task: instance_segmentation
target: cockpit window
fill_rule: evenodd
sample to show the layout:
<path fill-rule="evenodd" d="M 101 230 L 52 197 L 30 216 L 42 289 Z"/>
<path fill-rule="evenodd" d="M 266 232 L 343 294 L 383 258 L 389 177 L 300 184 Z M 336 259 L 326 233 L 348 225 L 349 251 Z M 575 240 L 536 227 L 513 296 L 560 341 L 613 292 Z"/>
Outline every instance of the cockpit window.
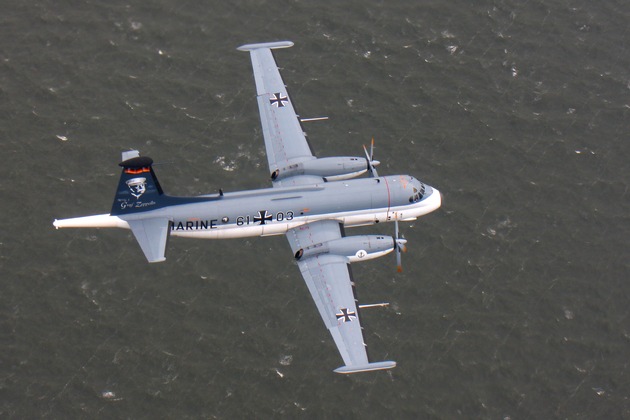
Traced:
<path fill-rule="evenodd" d="M 411 203 L 415 203 L 421 200 L 424 196 L 426 190 L 424 184 L 421 183 L 421 187 L 420 190 L 414 187 L 413 192 L 414 194 L 409 198 L 409 202 Z"/>

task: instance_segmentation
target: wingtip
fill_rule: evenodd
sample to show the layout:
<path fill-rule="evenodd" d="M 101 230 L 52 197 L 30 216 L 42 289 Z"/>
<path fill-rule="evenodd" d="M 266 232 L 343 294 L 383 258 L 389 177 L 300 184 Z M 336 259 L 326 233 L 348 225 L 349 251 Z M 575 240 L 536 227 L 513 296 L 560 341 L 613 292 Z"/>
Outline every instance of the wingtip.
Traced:
<path fill-rule="evenodd" d="M 286 40 L 284 41 L 273 42 L 259 43 L 245 44 L 238 47 L 237 50 L 242 51 L 250 51 L 258 49 L 268 49 L 287 48 L 291 47 L 295 44 L 291 41 Z"/>
<path fill-rule="evenodd" d="M 395 361 L 382 361 L 384 362 L 369 363 L 365 365 L 353 366 L 343 366 L 338 368 L 334 370 L 335 373 L 348 374 L 366 372 L 380 370 L 391 369 L 397 366 Z"/>

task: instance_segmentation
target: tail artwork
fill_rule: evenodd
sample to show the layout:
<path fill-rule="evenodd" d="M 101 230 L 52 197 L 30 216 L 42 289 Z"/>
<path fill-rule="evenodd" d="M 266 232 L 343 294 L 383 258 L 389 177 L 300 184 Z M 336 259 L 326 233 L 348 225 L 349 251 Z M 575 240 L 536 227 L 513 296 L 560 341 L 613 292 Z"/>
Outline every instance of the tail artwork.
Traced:
<path fill-rule="evenodd" d="M 149 157 L 144 156 L 140 157 L 138 151 L 132 151 L 123 153 L 123 161 L 119 164 L 123 169 L 118 186 L 111 212 L 112 215 L 121 215 L 156 209 L 163 206 L 163 202 L 169 200 L 162 200 L 164 194 L 162 189 L 152 168 L 153 160 Z"/>

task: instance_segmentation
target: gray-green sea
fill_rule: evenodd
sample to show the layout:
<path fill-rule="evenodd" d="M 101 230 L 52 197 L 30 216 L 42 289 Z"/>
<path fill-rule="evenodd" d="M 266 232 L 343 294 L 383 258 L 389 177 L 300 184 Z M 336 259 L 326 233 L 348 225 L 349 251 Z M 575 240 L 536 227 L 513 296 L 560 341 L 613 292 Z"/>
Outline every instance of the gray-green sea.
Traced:
<path fill-rule="evenodd" d="M 14 419 L 47 418 L 188 418 L 560 419 L 630 418 L 630 145 L 630 4 L 622 0 L 346 1 L 189 1 L 6 0 L 0 18 L 0 417 Z M 330 120 L 305 124 L 314 151 L 320 156 L 358 155 L 374 136 L 380 174 L 412 174 L 443 193 L 443 208 L 401 228 L 410 243 L 399 275 L 392 256 L 353 266 L 358 296 L 365 303 L 390 302 L 390 307 L 363 311 L 364 336 L 373 360 L 397 360 L 397 369 L 344 377 L 331 371 L 343 364 L 301 277 L 284 237 L 215 241 L 172 238 L 165 263 L 147 264 L 129 230 L 54 230 L 53 219 L 109 212 L 117 183 L 121 151 L 135 148 L 162 164 L 155 169 L 166 192 L 182 195 L 269 187 L 270 183 L 249 57 L 235 48 L 243 43 L 294 40 L 294 48 L 277 51 L 276 58 L 301 117 L 330 116 Z M 393 234 L 393 224 L 346 231 Z"/>

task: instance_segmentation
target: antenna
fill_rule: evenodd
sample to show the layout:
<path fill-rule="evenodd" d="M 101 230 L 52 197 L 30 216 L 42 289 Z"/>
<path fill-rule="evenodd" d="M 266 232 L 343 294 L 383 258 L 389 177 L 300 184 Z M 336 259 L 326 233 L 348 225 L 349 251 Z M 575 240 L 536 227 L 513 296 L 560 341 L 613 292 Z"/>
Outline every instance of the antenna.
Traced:
<path fill-rule="evenodd" d="M 322 117 L 303 118 L 300 118 L 300 122 L 309 122 L 326 120 L 330 119 L 328 118 L 330 117 L 324 116 Z"/>

